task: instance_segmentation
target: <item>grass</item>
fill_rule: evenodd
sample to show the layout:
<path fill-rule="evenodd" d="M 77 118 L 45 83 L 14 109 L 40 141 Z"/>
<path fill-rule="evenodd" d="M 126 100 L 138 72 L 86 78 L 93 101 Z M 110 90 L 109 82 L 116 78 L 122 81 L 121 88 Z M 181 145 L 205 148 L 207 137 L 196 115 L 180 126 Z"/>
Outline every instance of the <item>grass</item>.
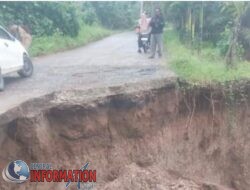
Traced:
<path fill-rule="evenodd" d="M 167 29 L 164 35 L 165 44 L 167 48 L 168 60 L 171 69 L 175 71 L 178 76 L 182 79 L 194 84 L 204 84 L 202 85 L 217 83 L 223 83 L 229 81 L 245 79 L 250 79 L 250 63 L 246 61 L 238 62 L 235 67 L 231 69 L 227 69 L 225 63 L 224 59 L 220 55 L 218 49 L 209 47 L 203 48 L 201 53 L 198 55 L 197 51 L 189 49 L 188 47 L 183 45 L 179 40 L 177 34 L 171 29 Z"/>
<path fill-rule="evenodd" d="M 85 26 L 82 26 L 77 37 L 74 37 L 64 36 L 57 33 L 51 36 L 35 37 L 33 39 L 31 47 L 29 48 L 29 52 L 32 56 L 36 56 L 48 54 L 53 53 L 60 51 L 74 48 L 85 45 L 87 43 L 101 39 L 107 36 L 112 34 L 113 32 L 100 26 L 96 25 L 91 26 L 87 25 L 83 25 Z"/>

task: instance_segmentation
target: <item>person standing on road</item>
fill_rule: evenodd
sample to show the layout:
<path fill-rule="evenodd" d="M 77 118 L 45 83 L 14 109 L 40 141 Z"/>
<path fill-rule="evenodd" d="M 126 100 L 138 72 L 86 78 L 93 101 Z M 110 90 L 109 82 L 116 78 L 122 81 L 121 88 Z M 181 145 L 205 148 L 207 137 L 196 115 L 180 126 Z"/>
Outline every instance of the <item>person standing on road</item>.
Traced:
<path fill-rule="evenodd" d="M 152 58 L 151 59 L 155 57 L 156 49 L 157 47 L 158 49 L 158 54 L 160 58 L 162 56 L 163 42 L 163 29 L 165 25 L 163 16 L 161 12 L 160 8 L 156 8 L 155 10 L 155 14 L 151 20 L 149 24 L 150 25 L 152 29 L 151 30 L 151 56 L 148 58 Z"/>
<path fill-rule="evenodd" d="M 9 28 L 9 32 L 17 39 L 20 41 L 25 48 L 27 50 L 30 46 L 32 42 L 32 38 L 31 33 L 28 28 L 29 27 L 17 25 L 11 25 Z"/>

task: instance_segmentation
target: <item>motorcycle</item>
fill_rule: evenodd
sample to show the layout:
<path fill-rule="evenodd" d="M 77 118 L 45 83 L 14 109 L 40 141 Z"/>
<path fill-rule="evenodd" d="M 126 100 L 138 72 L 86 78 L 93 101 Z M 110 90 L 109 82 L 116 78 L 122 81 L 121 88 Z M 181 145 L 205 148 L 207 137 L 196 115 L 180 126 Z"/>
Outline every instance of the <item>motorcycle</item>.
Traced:
<path fill-rule="evenodd" d="M 140 36 L 141 43 L 144 53 L 147 53 L 150 49 L 150 33 L 142 33 Z"/>

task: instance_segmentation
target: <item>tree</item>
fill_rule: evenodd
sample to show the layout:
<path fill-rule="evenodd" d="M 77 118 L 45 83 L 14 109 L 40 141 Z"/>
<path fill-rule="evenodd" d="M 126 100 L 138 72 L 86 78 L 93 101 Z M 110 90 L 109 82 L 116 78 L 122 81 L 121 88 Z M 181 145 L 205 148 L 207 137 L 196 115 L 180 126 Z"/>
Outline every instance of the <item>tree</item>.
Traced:
<path fill-rule="evenodd" d="M 187 43 L 193 49 L 198 49 L 198 53 L 201 51 L 203 42 L 209 43 L 220 48 L 222 54 L 225 56 L 227 65 L 232 65 L 235 58 L 239 56 L 239 52 L 243 50 L 249 52 L 244 54 L 250 58 L 250 19 L 249 21 L 250 13 L 249 2 L 163 2 L 164 11 L 169 23 L 170 21 L 178 33 L 181 41 Z"/>
<path fill-rule="evenodd" d="M 24 25 L 28 26 L 31 30 L 33 34 L 38 35 L 51 35 L 55 32 L 58 31 L 65 35 L 76 36 L 79 30 L 79 22 L 76 13 L 76 8 L 73 3 L 43 2 L 0 2 L 0 22 L 7 27 L 13 24 Z"/>
<path fill-rule="evenodd" d="M 236 57 L 236 53 L 237 47 L 239 44 L 240 43 L 239 40 L 240 33 L 242 29 L 242 20 L 243 18 L 246 14 L 249 7 L 249 3 L 247 2 L 226 2 L 223 4 L 222 11 L 226 11 L 230 12 L 233 16 L 234 20 L 233 21 L 233 29 L 232 34 L 230 37 L 230 41 L 228 50 L 226 54 L 226 63 L 228 67 L 231 67 L 233 64 Z"/>
<path fill-rule="evenodd" d="M 137 2 L 90 2 L 90 3 L 94 9 L 98 19 L 102 25 L 103 25 L 108 28 L 115 29 L 122 29 L 131 27 L 135 25 L 136 19 L 138 19 L 140 8 L 140 4 Z"/>

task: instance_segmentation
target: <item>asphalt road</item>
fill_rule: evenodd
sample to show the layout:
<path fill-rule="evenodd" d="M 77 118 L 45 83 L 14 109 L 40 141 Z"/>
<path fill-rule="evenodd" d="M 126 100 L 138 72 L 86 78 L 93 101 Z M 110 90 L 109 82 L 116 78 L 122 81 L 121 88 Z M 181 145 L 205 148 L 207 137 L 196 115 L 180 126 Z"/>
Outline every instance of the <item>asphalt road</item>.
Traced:
<path fill-rule="evenodd" d="M 37 97 L 56 91 L 62 91 L 62 90 L 95 88 L 107 86 L 114 86 L 143 81 L 147 80 L 151 80 L 169 77 L 175 77 L 174 73 L 167 69 L 166 64 L 166 60 L 163 58 L 148 59 L 149 54 L 138 54 L 136 41 L 137 39 L 136 34 L 128 32 L 128 33 L 117 34 L 86 46 L 72 50 L 51 55 L 39 57 L 33 59 L 34 67 L 34 75 L 30 78 L 21 78 L 16 74 L 11 74 L 5 78 L 6 88 L 4 92 L 0 92 L 0 114 L 1 114 L 29 99 Z"/>

